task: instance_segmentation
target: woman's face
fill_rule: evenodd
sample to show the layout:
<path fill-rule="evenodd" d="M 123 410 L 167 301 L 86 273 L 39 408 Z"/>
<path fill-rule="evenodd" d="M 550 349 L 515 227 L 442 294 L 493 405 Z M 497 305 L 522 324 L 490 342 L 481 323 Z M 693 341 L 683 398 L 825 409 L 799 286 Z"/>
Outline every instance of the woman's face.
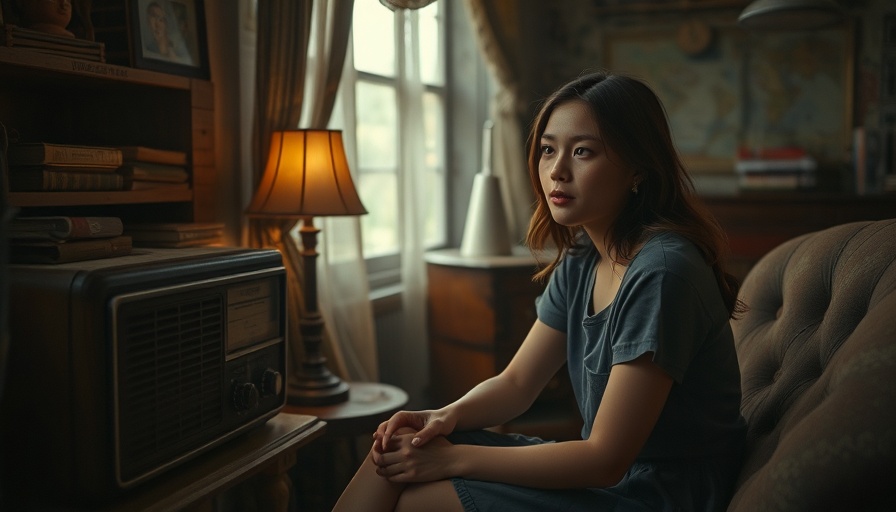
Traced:
<path fill-rule="evenodd" d="M 588 105 L 582 100 L 572 100 L 557 105 L 550 116 L 540 140 L 541 150 L 539 165 L 540 182 L 554 221 L 564 226 L 583 226 L 590 236 L 602 236 L 611 226 L 631 196 L 631 189 L 635 182 L 634 174 L 613 151 L 604 145 L 599 129 Z"/>
<path fill-rule="evenodd" d="M 151 5 L 148 9 L 148 23 L 154 37 L 158 41 L 166 40 L 167 35 L 167 18 L 163 9 L 156 5 Z"/>

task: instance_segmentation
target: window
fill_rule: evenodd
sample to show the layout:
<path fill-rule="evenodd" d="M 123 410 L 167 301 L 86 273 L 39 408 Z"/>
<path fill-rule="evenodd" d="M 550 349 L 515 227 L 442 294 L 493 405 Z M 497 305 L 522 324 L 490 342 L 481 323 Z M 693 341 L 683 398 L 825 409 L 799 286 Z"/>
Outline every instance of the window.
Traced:
<path fill-rule="evenodd" d="M 375 288 L 398 282 L 402 215 L 412 215 L 423 220 L 425 228 L 424 242 L 427 248 L 442 245 L 446 242 L 445 173 L 445 95 L 443 18 L 439 1 L 419 10 L 391 12 L 378 1 L 355 1 L 353 15 L 352 56 L 354 71 L 343 78 L 343 87 L 353 87 L 353 102 L 357 155 L 356 179 L 360 196 L 369 213 L 361 218 L 364 255 L 371 275 L 371 286 Z M 423 163 L 422 168 L 402 169 L 400 156 L 403 152 L 401 134 L 402 104 L 400 94 L 406 56 L 416 59 L 423 90 L 422 129 L 424 134 Z M 418 212 L 401 211 L 400 195 L 404 172 L 415 172 L 425 185 L 425 198 L 418 203 L 425 210 Z"/>

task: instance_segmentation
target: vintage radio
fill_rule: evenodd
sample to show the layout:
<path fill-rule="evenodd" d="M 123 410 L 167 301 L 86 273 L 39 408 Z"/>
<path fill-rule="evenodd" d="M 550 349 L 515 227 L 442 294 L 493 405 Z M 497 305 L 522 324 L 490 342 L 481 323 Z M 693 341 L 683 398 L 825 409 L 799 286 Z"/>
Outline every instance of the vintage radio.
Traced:
<path fill-rule="evenodd" d="M 135 249 L 133 255 L 61 265 L 9 265 L 10 329 L 11 339 L 6 387 L 0 408 L 3 478 L 8 495 L 48 494 L 84 502 L 102 502 L 124 492 L 276 416 L 285 403 L 286 347 L 286 281 L 280 253 L 272 250 L 235 248 L 189 248 L 181 249 Z"/>

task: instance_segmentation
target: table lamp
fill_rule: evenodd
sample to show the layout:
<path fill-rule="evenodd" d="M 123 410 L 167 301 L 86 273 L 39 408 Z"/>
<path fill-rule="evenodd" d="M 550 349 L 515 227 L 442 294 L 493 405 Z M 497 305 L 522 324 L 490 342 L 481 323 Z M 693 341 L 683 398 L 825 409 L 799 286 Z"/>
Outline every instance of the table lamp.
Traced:
<path fill-rule="evenodd" d="M 265 170 L 258 188 L 246 212 L 248 216 L 262 219 L 301 220 L 302 258 L 305 278 L 303 292 L 305 306 L 300 323 L 304 352 L 302 363 L 289 387 L 288 404 L 306 406 L 329 405 L 343 402 L 348 399 L 348 385 L 327 369 L 327 360 L 321 350 L 324 322 L 318 308 L 316 262 L 318 254 L 316 250 L 318 230 L 312 222 L 315 216 L 336 216 L 367 214 L 354 186 L 344 149 L 341 130 L 296 129 L 275 131 L 272 135 L 270 150 Z"/>

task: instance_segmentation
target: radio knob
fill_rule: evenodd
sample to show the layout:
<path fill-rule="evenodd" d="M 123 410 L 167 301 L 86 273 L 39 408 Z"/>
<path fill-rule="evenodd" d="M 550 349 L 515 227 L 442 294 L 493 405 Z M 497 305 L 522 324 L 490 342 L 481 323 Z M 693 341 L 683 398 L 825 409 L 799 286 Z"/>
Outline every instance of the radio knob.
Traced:
<path fill-rule="evenodd" d="M 239 383 L 234 386 L 233 405 L 238 412 L 246 411 L 257 407 L 259 402 L 259 393 L 257 387 L 251 383 Z"/>
<path fill-rule="evenodd" d="M 262 376 L 261 383 L 261 396 L 279 395 L 283 388 L 283 380 L 282 375 L 278 371 L 271 369 L 266 369 Z"/>

